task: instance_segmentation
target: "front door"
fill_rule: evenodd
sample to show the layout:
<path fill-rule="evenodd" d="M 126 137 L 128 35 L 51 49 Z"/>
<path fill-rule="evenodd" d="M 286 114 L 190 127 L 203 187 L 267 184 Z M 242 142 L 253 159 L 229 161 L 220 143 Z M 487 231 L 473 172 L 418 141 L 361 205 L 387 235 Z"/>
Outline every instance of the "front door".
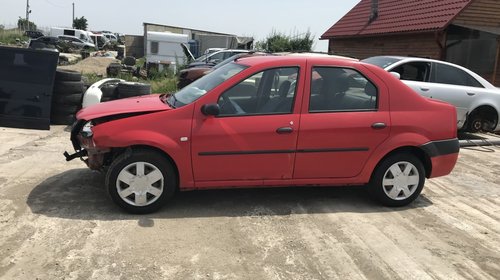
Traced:
<path fill-rule="evenodd" d="M 193 125 L 192 136 L 192 158 L 195 182 L 220 181 L 253 181 L 253 185 L 261 185 L 266 179 L 291 179 L 293 169 L 298 133 L 299 114 L 294 102 L 298 86 L 298 76 L 299 67 L 283 67 L 261 71 L 244 79 L 234 86 L 216 98 L 221 111 L 218 116 L 206 116 L 200 113 L 200 108 L 203 104 L 197 104 Z"/>

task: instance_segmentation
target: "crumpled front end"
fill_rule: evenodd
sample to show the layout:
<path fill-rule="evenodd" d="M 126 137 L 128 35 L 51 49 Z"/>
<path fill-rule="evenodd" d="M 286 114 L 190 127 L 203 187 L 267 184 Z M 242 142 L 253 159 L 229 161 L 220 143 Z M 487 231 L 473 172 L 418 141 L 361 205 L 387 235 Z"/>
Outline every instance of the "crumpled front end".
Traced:
<path fill-rule="evenodd" d="M 75 150 L 75 153 L 71 154 L 64 152 L 64 156 L 66 157 L 66 161 L 70 161 L 76 158 L 80 158 L 81 160 L 85 162 L 88 167 L 93 170 L 101 170 L 104 164 L 105 155 L 111 151 L 109 148 L 101 148 L 97 147 L 93 139 L 93 135 L 92 128 L 94 124 L 92 121 L 78 120 L 73 126 L 71 131 L 71 135 L 70 139 Z"/>

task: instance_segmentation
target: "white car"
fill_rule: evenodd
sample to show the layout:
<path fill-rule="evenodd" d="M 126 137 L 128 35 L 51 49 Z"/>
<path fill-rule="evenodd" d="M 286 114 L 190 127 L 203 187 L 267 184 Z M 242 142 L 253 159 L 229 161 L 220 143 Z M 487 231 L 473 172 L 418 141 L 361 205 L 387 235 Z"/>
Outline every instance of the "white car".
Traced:
<path fill-rule="evenodd" d="M 444 101 L 454 105 L 457 110 L 457 128 L 462 130 L 471 132 L 484 131 L 500 131 L 499 115 L 500 113 L 500 89 L 494 86 L 477 74 L 463 67 L 451 63 L 430 59 L 414 57 L 388 56 L 374 56 L 361 61 L 376 65 L 390 72 L 398 73 L 402 81 L 411 88 L 423 96 Z"/>

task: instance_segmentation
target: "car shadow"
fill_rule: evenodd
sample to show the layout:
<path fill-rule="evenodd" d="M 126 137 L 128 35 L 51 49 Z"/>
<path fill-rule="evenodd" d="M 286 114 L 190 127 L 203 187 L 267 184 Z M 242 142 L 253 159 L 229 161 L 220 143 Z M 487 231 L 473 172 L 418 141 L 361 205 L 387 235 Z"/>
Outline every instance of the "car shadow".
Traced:
<path fill-rule="evenodd" d="M 423 194 L 413 203 L 405 207 L 394 208 L 384 207 L 371 200 L 369 196 L 363 187 L 309 187 L 212 190 L 181 192 L 176 195 L 166 206 L 156 213 L 145 215 L 133 215 L 124 212 L 115 205 L 108 196 L 104 188 L 104 174 L 85 169 L 74 169 L 52 176 L 33 188 L 27 199 L 27 204 L 33 213 L 53 217 L 84 220 L 138 220 L 140 226 L 150 226 L 152 219 L 163 219 L 213 217 L 236 217 L 261 215 L 278 215 L 348 212 L 366 213 L 404 211 L 410 209 L 426 207 L 433 204 Z"/>
<path fill-rule="evenodd" d="M 476 133 L 462 132 L 458 132 L 458 134 L 457 135 L 459 140 L 482 140 L 487 139 L 486 135 L 482 135 L 481 133 Z"/>

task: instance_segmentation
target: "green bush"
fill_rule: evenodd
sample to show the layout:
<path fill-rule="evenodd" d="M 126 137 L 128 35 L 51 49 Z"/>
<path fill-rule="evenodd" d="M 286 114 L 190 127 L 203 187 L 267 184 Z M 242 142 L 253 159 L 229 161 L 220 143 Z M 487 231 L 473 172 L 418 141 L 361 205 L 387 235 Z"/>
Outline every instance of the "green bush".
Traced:
<path fill-rule="evenodd" d="M 309 31 L 305 33 L 300 34 L 296 33 L 293 35 L 287 35 L 273 30 L 270 35 L 269 34 L 265 40 L 256 43 L 256 48 L 262 50 L 270 52 L 308 52 L 312 50 L 313 42 L 314 38 Z"/>

